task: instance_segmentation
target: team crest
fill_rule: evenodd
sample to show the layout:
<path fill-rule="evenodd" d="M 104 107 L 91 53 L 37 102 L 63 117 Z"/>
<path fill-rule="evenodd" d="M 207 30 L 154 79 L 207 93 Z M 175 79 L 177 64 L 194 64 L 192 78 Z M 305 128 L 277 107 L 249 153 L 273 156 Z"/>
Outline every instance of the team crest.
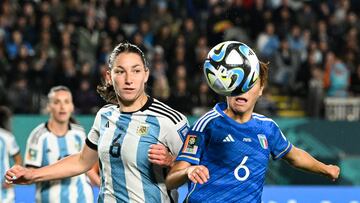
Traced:
<path fill-rule="evenodd" d="M 137 135 L 142 136 L 146 135 L 148 132 L 148 128 L 150 127 L 146 124 L 140 124 L 142 125 L 138 126 L 136 133 Z"/>
<path fill-rule="evenodd" d="M 184 153 L 195 154 L 196 154 L 198 149 L 197 142 L 197 136 L 195 135 L 188 135 L 188 136 L 185 142 L 183 150 Z"/>
<path fill-rule="evenodd" d="M 33 161 L 36 160 L 37 154 L 37 150 L 31 149 L 29 149 L 28 156 L 29 159 Z"/>
<path fill-rule="evenodd" d="M 264 149 L 268 149 L 268 142 L 266 136 L 263 134 L 258 134 L 257 137 L 258 135 L 259 142 L 262 148 Z"/>

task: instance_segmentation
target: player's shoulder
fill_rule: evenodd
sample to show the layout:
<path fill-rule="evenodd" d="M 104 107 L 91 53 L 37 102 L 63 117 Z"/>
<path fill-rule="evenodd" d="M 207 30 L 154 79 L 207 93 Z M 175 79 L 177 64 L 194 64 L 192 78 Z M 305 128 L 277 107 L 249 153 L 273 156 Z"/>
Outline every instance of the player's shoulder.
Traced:
<path fill-rule="evenodd" d="M 32 143 L 38 143 L 39 139 L 43 136 L 44 136 L 48 133 L 50 132 L 47 127 L 47 124 L 45 123 L 41 123 L 32 130 L 28 138 L 29 142 Z"/>
<path fill-rule="evenodd" d="M 158 100 L 153 98 L 152 101 L 147 110 L 158 117 L 162 118 L 166 120 L 167 120 L 175 125 L 185 122 L 187 123 L 187 119 L 186 116 L 164 103 Z"/>
<path fill-rule="evenodd" d="M 0 138 L 9 139 L 13 137 L 13 134 L 9 131 L 5 129 L 1 128 L 0 129 Z"/>
<path fill-rule="evenodd" d="M 267 124 L 268 125 L 276 125 L 277 127 L 277 123 L 272 119 L 264 115 L 257 113 L 252 113 L 252 119 L 265 125 Z"/>
<path fill-rule="evenodd" d="M 117 107 L 117 105 L 113 104 L 107 104 L 105 105 L 98 110 L 98 113 L 104 113 L 102 112 L 112 111 L 116 109 Z"/>
<path fill-rule="evenodd" d="M 203 132 L 209 124 L 216 121 L 217 119 L 217 118 L 221 117 L 221 114 L 214 108 L 213 108 L 199 118 L 197 120 L 191 128 L 191 131 L 199 132 Z"/>
<path fill-rule="evenodd" d="M 83 132 L 85 132 L 85 131 L 84 127 L 79 124 L 74 123 L 70 123 L 70 126 L 71 130 Z"/>

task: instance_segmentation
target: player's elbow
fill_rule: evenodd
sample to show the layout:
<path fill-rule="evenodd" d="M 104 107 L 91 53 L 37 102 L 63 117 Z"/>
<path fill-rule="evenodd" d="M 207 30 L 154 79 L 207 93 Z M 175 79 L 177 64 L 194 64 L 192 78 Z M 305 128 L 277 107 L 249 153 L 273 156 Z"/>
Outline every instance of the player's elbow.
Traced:
<path fill-rule="evenodd" d="M 173 182 L 171 175 L 172 177 L 172 174 L 170 174 L 166 177 L 165 182 L 165 184 L 168 190 L 171 190 L 176 188 L 176 185 L 174 184 L 174 180 Z"/>

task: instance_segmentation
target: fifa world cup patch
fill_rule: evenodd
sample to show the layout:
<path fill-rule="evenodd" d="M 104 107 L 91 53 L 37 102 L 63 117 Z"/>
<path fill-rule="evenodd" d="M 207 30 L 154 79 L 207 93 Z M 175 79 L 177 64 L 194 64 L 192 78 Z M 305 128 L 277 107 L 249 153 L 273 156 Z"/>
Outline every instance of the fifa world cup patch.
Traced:
<path fill-rule="evenodd" d="M 262 148 L 264 149 L 268 149 L 268 142 L 266 136 L 263 134 L 258 134 L 257 137 L 258 135 L 259 142 Z"/>
<path fill-rule="evenodd" d="M 31 149 L 29 149 L 28 155 L 28 159 L 33 161 L 36 160 L 37 154 L 37 150 Z"/>
<path fill-rule="evenodd" d="M 185 142 L 184 147 L 182 152 L 184 153 L 195 154 L 197 153 L 198 148 L 197 143 L 197 139 L 198 139 L 196 135 L 188 135 L 188 136 Z"/>

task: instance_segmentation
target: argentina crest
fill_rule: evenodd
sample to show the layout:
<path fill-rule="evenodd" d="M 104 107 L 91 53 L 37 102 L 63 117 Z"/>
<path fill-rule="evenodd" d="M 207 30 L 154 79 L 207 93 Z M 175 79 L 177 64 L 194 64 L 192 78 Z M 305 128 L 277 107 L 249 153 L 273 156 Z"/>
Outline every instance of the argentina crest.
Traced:
<path fill-rule="evenodd" d="M 136 133 L 137 135 L 142 136 L 146 135 L 148 133 L 149 125 L 145 123 L 141 123 L 137 128 Z"/>

